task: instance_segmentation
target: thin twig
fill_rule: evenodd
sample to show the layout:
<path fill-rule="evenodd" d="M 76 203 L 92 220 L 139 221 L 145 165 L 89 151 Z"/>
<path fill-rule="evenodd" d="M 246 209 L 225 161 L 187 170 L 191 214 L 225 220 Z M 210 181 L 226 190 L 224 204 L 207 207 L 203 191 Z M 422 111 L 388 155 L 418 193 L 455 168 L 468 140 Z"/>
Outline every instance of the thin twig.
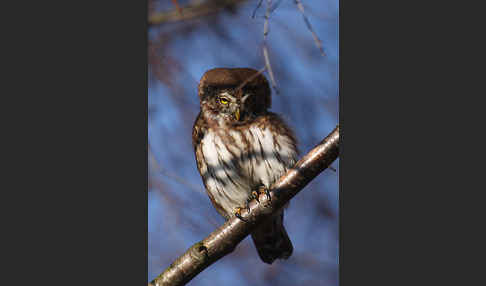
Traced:
<path fill-rule="evenodd" d="M 271 8 L 272 0 L 267 0 L 266 5 L 267 5 L 266 9 L 263 33 L 263 54 L 266 68 L 269 74 L 270 79 L 271 81 L 272 87 L 277 95 L 279 94 L 279 89 L 278 91 L 272 68 L 270 62 L 266 40 L 269 30 L 269 18 L 271 13 L 270 8 Z"/>
<path fill-rule="evenodd" d="M 263 1 L 264 0 L 259 0 L 259 1 L 257 5 L 252 14 L 252 18 L 255 18 L 255 15 L 257 11 L 260 7 Z"/>
<path fill-rule="evenodd" d="M 270 8 L 272 0 L 267 0 L 266 5 L 267 5 L 265 14 L 264 19 L 265 17 L 264 28 L 264 37 L 263 39 L 265 43 L 268 32 L 269 21 L 270 13 Z"/>
<path fill-rule="evenodd" d="M 270 187 L 270 200 L 264 195 L 260 196 L 259 203 L 254 199 L 249 204 L 250 211 L 243 210 L 242 216 L 245 221 L 235 218 L 230 219 L 206 238 L 190 247 L 183 255 L 178 258 L 160 275 L 147 285 L 152 286 L 177 286 L 186 284 L 199 273 L 222 257 L 232 252 L 238 244 L 258 226 L 269 219 L 282 208 L 312 180 L 326 168 L 339 156 L 339 125 L 331 133 L 306 155 L 291 169 Z"/>
<path fill-rule="evenodd" d="M 269 74 L 270 80 L 271 78 L 272 87 L 275 91 L 277 95 L 279 94 L 279 90 L 278 90 L 273 72 L 270 62 L 268 54 L 268 50 L 265 42 L 263 45 L 263 52 L 266 68 Z"/>
<path fill-rule="evenodd" d="M 325 56 L 325 52 L 324 52 L 322 43 L 320 39 L 319 39 L 317 35 L 314 31 L 309 21 L 304 12 L 304 7 L 301 1 L 302 0 L 294 0 L 297 6 L 303 17 L 305 23 L 307 27 L 311 33 L 314 40 L 322 55 Z"/>
<path fill-rule="evenodd" d="M 283 0 L 277 0 L 277 3 L 274 4 L 273 7 L 271 7 L 270 11 L 271 13 L 276 10 L 282 1 Z"/>
<path fill-rule="evenodd" d="M 265 71 L 266 70 L 266 66 L 265 66 L 256 73 L 251 76 L 241 83 L 236 89 L 236 91 L 237 91 L 243 88 L 246 84 L 254 79 L 259 75 Z"/>

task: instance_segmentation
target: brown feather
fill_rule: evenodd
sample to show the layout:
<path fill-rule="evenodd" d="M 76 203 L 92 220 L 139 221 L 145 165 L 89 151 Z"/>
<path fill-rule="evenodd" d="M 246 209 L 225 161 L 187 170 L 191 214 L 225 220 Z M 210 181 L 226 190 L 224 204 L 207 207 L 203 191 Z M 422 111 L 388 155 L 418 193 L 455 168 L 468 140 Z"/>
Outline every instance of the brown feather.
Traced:
<path fill-rule="evenodd" d="M 271 264 L 277 259 L 286 259 L 290 257 L 293 251 L 293 246 L 283 225 L 283 210 L 280 214 L 270 220 L 257 228 L 251 235 L 253 241 L 259 255 L 263 262 Z"/>

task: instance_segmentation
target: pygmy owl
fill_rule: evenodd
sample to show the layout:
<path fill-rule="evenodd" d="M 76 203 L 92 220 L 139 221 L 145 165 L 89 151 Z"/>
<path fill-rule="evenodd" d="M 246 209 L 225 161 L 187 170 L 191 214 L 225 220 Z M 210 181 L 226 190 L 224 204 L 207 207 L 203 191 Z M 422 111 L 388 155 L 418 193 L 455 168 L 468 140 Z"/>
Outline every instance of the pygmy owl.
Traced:
<path fill-rule="evenodd" d="M 226 219 L 239 215 L 241 209 L 249 200 L 268 188 L 296 163 L 297 154 L 296 140 L 292 131 L 278 115 L 267 110 L 271 105 L 271 92 L 267 80 L 255 70 L 247 68 L 217 68 L 208 71 L 202 76 L 198 88 L 200 103 L 200 111 L 193 128 L 193 144 L 198 168 L 210 199 L 216 210 Z M 276 259 L 286 259 L 292 254 L 293 246 L 283 225 L 283 208 L 274 218 L 258 227 L 251 235 L 260 258 L 266 263 L 270 264 Z"/>

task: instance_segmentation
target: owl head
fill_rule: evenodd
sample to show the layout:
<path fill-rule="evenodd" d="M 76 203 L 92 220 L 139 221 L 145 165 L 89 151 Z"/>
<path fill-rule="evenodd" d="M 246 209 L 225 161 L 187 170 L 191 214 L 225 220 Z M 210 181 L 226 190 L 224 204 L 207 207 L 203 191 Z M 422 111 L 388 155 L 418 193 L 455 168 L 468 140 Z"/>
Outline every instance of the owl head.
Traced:
<path fill-rule="evenodd" d="M 244 123 L 250 121 L 257 116 L 265 112 L 271 105 L 271 92 L 266 78 L 256 70 L 248 68 L 216 68 L 208 71 L 203 75 L 199 83 L 198 92 L 202 113 L 217 119 L 221 119 L 228 123 Z"/>

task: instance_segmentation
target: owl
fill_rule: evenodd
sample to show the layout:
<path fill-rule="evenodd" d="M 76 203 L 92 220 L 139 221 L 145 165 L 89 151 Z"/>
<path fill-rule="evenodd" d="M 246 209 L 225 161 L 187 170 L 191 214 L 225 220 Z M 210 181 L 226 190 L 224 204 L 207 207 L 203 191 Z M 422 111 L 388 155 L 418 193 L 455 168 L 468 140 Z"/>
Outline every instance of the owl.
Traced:
<path fill-rule="evenodd" d="M 265 77 L 252 68 L 217 68 L 207 71 L 199 81 L 198 92 L 200 103 L 200 112 L 193 127 L 192 139 L 197 165 L 208 195 L 217 212 L 227 219 L 236 216 L 242 219 L 240 212 L 252 198 L 256 198 L 263 193 L 268 194 L 268 188 L 296 163 L 298 153 L 296 140 L 292 131 L 278 115 L 269 111 L 271 104 L 271 91 Z M 284 213 L 283 209 L 269 221 L 259 226 L 251 235 L 259 256 L 264 263 L 272 264 L 277 259 L 287 259 L 292 254 L 293 246 L 283 225 Z"/>

